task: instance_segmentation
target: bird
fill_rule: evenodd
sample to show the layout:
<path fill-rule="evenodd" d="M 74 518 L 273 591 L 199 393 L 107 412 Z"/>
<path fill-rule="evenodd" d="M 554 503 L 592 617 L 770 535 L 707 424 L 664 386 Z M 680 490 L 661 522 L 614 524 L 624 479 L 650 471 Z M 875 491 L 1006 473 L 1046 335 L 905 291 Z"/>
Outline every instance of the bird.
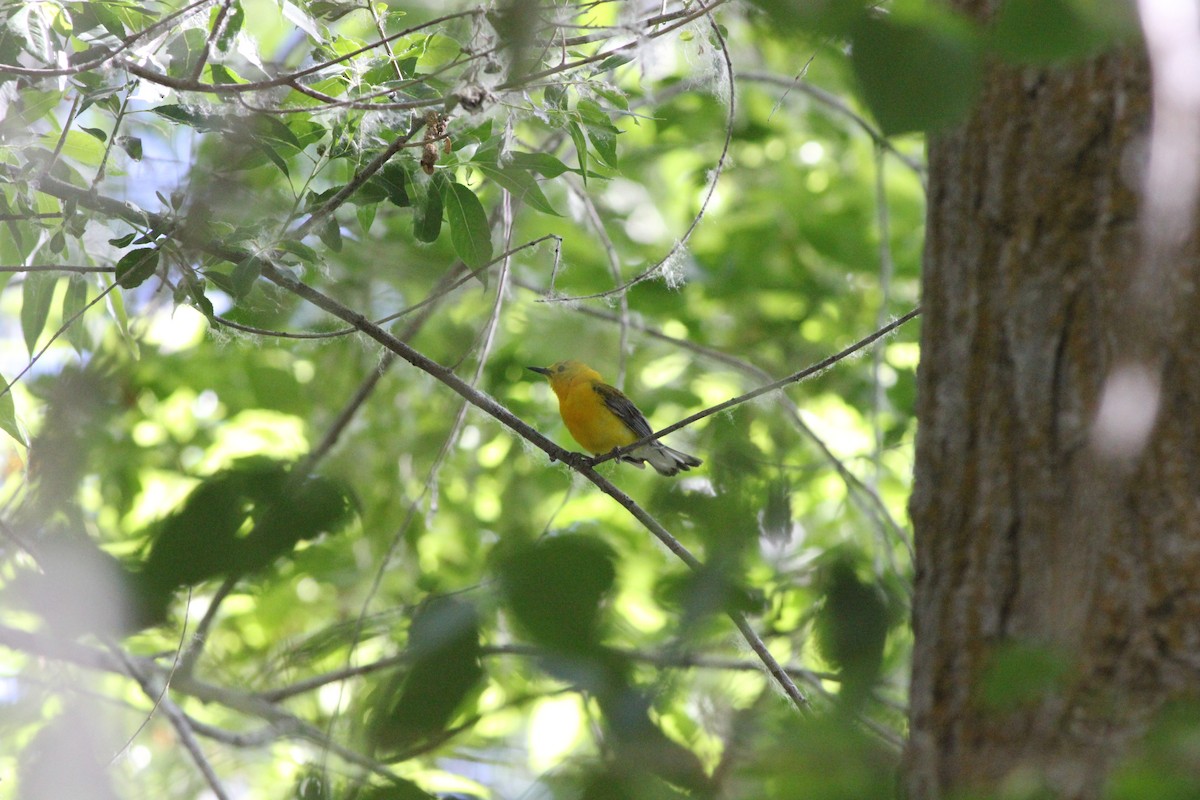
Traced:
<path fill-rule="evenodd" d="M 599 373 L 580 361 L 564 360 L 547 367 L 527 367 L 547 378 L 558 399 L 560 413 L 568 430 L 577 443 L 594 455 L 600 455 L 630 444 L 653 433 L 643 413 L 618 389 L 604 382 Z M 661 475 L 672 476 L 702 464 L 701 459 L 666 446 L 658 440 L 653 439 L 618 458 L 641 469 L 646 461 Z"/>

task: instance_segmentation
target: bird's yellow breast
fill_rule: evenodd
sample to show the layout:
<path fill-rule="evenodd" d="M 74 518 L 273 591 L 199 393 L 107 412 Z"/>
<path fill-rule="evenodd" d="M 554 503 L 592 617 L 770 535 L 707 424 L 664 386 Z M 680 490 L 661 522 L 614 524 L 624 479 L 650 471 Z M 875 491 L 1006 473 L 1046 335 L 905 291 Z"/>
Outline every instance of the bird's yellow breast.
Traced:
<path fill-rule="evenodd" d="M 628 426 L 607 407 L 592 380 L 578 380 L 564 386 L 561 392 L 555 387 L 559 399 L 560 413 L 568 430 L 579 445 L 593 454 L 601 454 L 633 442 L 638 438 Z"/>

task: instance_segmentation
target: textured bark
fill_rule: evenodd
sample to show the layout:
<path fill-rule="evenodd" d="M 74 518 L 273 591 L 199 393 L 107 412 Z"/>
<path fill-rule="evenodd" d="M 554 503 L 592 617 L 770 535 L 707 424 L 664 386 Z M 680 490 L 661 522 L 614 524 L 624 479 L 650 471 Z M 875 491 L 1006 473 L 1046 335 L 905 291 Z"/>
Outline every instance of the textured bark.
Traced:
<path fill-rule="evenodd" d="M 1194 288 L 1197 254 L 1193 239 L 1168 286 L 1138 287 L 1139 238 L 1137 188 L 1149 117 L 1150 73 L 1142 54 L 1130 50 L 1059 71 L 998 67 L 988 73 L 978 109 L 959 130 L 931 142 L 915 486 L 911 508 L 916 537 L 915 637 L 907 782 L 911 800 L 947 797 L 956 790 L 998 791 L 1009 781 L 1043 783 L 1061 798 L 1095 798 L 1115 761 L 1164 700 L 1200 689 L 1200 357 Z M 1164 395 L 1148 447 L 1130 462 L 1114 463 L 1101 457 L 1088 438 L 1102 385 L 1115 361 L 1133 354 L 1161 374 Z M 999 649 L 1012 641 L 1045 646 L 1069 660 L 1072 668 L 1063 686 L 1015 709 L 988 709 L 978 690 Z"/>

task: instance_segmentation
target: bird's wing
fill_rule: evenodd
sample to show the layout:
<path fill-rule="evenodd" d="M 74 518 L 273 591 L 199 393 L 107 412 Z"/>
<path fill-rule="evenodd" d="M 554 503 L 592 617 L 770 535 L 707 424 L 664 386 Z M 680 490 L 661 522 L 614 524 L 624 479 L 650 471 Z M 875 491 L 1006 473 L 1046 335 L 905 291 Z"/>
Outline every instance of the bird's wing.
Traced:
<path fill-rule="evenodd" d="M 616 388 L 606 384 L 597 382 L 593 384 L 594 390 L 599 394 L 606 406 L 634 432 L 638 438 L 650 435 L 653 431 L 642 413 L 627 397 Z"/>

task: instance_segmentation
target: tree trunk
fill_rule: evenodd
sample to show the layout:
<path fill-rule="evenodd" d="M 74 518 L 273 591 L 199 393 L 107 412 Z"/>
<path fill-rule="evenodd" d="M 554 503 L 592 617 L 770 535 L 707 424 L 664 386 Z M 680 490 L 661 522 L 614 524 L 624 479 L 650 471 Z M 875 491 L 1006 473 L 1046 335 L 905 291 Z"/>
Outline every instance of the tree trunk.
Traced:
<path fill-rule="evenodd" d="M 1040 786 L 1063 798 L 1097 798 L 1115 762 L 1164 701 L 1200 689 L 1200 354 L 1194 294 L 1197 248 L 1194 234 L 1171 285 L 1139 287 L 1139 184 L 1150 111 L 1150 71 L 1141 49 L 1131 48 L 1066 69 L 989 69 L 978 108 L 963 126 L 930 143 L 928 228 L 925 258 L 915 486 L 911 507 L 916 539 L 915 631 L 907 783 L 911 800 L 947 797 L 957 791 L 1000 792 L 1003 788 Z M 1101 390 L 1115 363 L 1133 352 L 1161 376 L 1162 393 L 1155 426 L 1144 449 L 1124 461 L 1104 457 L 1091 436 Z M 1024 670 L 1027 686 L 996 687 Z M 1061 674 L 1029 667 L 1037 663 L 1065 666 Z"/>

